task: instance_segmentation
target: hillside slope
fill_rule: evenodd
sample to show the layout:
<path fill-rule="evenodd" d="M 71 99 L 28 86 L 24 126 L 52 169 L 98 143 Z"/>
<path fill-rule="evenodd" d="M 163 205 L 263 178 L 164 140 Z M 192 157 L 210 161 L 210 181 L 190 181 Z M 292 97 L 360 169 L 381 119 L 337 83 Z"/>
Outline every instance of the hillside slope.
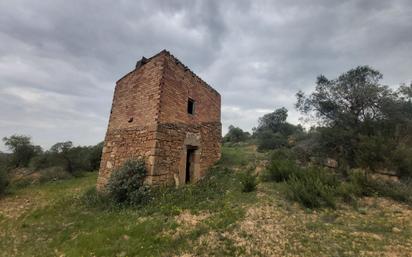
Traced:
<path fill-rule="evenodd" d="M 249 162 L 258 162 L 265 157 L 257 154 L 252 146 L 224 148 L 222 162 L 207 180 L 197 185 L 190 185 L 177 190 L 167 190 L 154 202 L 140 208 L 106 208 L 100 205 L 89 206 L 84 196 L 94 187 L 96 180 L 96 173 L 89 173 L 83 177 L 31 186 L 17 190 L 12 194 L 0 199 L 0 256 L 412 256 L 412 208 L 385 198 L 371 197 L 361 199 L 356 207 L 343 205 L 336 209 L 308 210 L 286 200 L 282 193 L 282 184 L 270 183 L 260 183 L 256 192 L 248 193 L 241 193 L 240 176 Z"/>

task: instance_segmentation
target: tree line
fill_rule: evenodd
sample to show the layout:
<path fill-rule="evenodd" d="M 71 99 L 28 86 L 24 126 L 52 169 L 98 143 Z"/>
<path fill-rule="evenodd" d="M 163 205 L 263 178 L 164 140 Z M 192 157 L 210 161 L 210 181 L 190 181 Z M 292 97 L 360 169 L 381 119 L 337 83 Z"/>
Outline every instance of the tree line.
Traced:
<path fill-rule="evenodd" d="M 366 173 L 383 172 L 393 173 L 401 178 L 412 178 L 412 85 L 401 85 L 395 89 L 381 84 L 382 74 L 378 71 L 368 66 L 360 66 L 346 72 L 334 79 L 329 79 L 322 75 L 317 78 L 315 89 L 307 95 L 302 91 L 297 92 L 295 106 L 305 119 L 317 125 L 305 130 L 301 125 L 294 125 L 287 122 L 288 110 L 284 108 L 280 108 L 259 118 L 257 126 L 251 134 L 231 125 L 228 132 L 223 139 L 224 143 L 232 144 L 250 140 L 256 143 L 259 151 L 278 149 L 291 149 L 301 162 L 320 161 L 330 157 L 337 162 L 338 168 L 344 172 L 350 169 L 357 168 L 363 169 Z"/>
<path fill-rule="evenodd" d="M 39 171 L 44 180 L 56 178 L 56 176 L 65 177 L 77 175 L 84 171 L 93 171 L 98 170 L 100 163 L 101 155 L 103 146 L 103 142 L 97 144 L 92 146 L 74 146 L 71 141 L 60 142 L 53 145 L 47 150 L 43 150 L 40 146 L 33 144 L 29 136 L 21 135 L 13 135 L 8 137 L 4 137 L 2 140 L 10 153 L 4 153 L 0 152 L 0 193 L 4 191 L 8 183 L 11 171 L 25 170 L 24 174 L 28 174 Z"/>

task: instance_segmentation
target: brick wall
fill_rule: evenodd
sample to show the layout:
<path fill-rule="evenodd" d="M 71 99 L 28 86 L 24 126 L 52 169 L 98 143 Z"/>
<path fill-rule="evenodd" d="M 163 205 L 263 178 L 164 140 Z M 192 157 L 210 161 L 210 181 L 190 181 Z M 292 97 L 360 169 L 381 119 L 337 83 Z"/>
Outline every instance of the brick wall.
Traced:
<path fill-rule="evenodd" d="M 186 162 L 186 145 L 196 145 L 196 171 L 194 175 L 195 180 L 204 176 L 207 169 L 220 158 L 221 125 L 220 120 L 220 95 L 212 88 L 166 51 L 162 52 L 149 59 L 147 63 L 126 75 L 117 82 L 114 94 L 109 124 L 105 139 L 97 186 L 98 190 L 103 190 L 112 171 L 122 165 L 124 161 L 130 158 L 141 156 L 145 158 L 149 175 L 146 180 L 152 184 L 166 184 L 183 183 Z M 187 114 L 187 103 L 189 97 L 195 101 L 195 115 Z"/>
<path fill-rule="evenodd" d="M 116 84 L 112 105 L 108 128 L 106 133 L 105 140 L 99 172 L 99 177 L 97 183 L 97 187 L 99 190 L 104 188 L 112 171 L 121 165 L 125 160 L 135 157 L 145 157 L 148 167 L 149 174 L 153 171 L 153 167 L 154 149 L 155 143 L 154 139 L 159 111 L 160 89 L 160 82 L 163 72 L 164 59 L 160 56 L 156 56 L 147 63 L 138 69 L 133 70 L 120 79 Z"/>
<path fill-rule="evenodd" d="M 184 176 L 186 161 L 186 145 L 185 141 L 188 133 L 199 136 L 198 152 L 199 156 L 199 168 L 194 176 L 194 180 L 197 180 L 205 175 L 208 168 L 220 159 L 220 149 L 221 131 L 220 114 L 221 99 L 219 93 L 212 88 L 198 77 L 179 61 L 170 55 L 165 55 L 165 61 L 161 86 L 160 109 L 159 117 L 158 134 L 156 146 L 156 164 L 155 175 L 159 176 L 160 183 L 176 183 L 176 177 L 181 184 L 184 180 Z M 187 112 L 187 106 L 189 97 L 195 101 L 195 108 L 193 116 Z M 158 153 L 160 158 L 157 157 Z"/>
<path fill-rule="evenodd" d="M 145 126 L 155 124 L 158 118 L 160 95 L 160 82 L 163 72 L 163 66 L 164 62 L 162 56 L 157 56 L 138 69 L 131 72 L 126 75 L 117 82 L 114 94 L 108 130 L 128 128 Z M 130 122 L 131 117 L 133 120 Z"/>
<path fill-rule="evenodd" d="M 161 81 L 161 91 L 160 106 L 159 123 L 172 123 L 199 124 L 203 122 L 220 122 L 220 113 L 221 99 L 218 93 L 183 65 L 170 56 L 165 56 L 165 61 L 163 73 L 163 77 Z M 187 113 L 187 106 L 188 98 L 195 100 L 195 114 L 191 115 Z"/>
<path fill-rule="evenodd" d="M 155 142 L 154 138 L 156 130 L 156 125 L 139 128 L 115 129 L 109 131 L 106 135 L 102 156 L 97 184 L 99 190 L 104 188 L 107 183 L 112 171 L 116 168 L 121 166 L 126 160 L 135 157 L 144 157 L 146 161 L 147 167 L 149 174 L 153 173 L 153 170 Z"/>
<path fill-rule="evenodd" d="M 206 174 L 207 169 L 220 159 L 221 124 L 218 122 L 212 122 L 210 123 L 195 124 L 173 123 L 167 123 L 159 124 L 157 128 L 155 154 L 155 168 L 153 172 L 153 180 L 161 184 L 172 184 L 176 183 L 180 184 L 184 183 L 186 159 L 186 145 L 196 146 L 199 156 L 199 167 L 193 175 L 194 182 L 201 178 Z M 195 142 L 188 142 L 188 135 L 196 137 Z"/>

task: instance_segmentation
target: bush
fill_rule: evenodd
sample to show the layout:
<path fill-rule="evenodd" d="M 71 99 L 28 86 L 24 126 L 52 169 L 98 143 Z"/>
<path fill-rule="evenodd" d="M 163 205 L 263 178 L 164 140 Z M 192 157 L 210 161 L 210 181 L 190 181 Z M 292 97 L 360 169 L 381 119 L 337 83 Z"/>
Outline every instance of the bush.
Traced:
<path fill-rule="evenodd" d="M 298 163 L 305 164 L 306 164 L 310 162 L 310 158 L 313 154 L 310 151 L 310 149 L 305 149 L 304 147 L 300 146 L 296 146 L 292 148 L 293 153 L 296 157 L 296 160 L 300 162 Z"/>
<path fill-rule="evenodd" d="M 283 182 L 289 180 L 291 176 L 300 172 L 302 170 L 295 163 L 294 161 L 290 160 L 274 160 L 276 161 L 271 161 L 271 162 L 267 168 L 263 173 L 262 176 L 262 180 L 267 181 Z"/>
<path fill-rule="evenodd" d="M 262 181 L 270 181 L 281 182 L 289 180 L 290 176 L 293 174 L 299 173 L 302 170 L 296 163 L 291 152 L 286 150 L 278 150 L 273 152 L 270 162 L 268 166 L 262 175 Z"/>
<path fill-rule="evenodd" d="M 149 195 L 149 191 L 148 187 L 144 184 L 144 180 L 147 174 L 144 161 L 140 159 L 136 160 L 128 160 L 118 169 L 114 171 L 109 179 L 107 187 L 108 192 L 109 196 L 117 203 L 135 204 L 140 204 L 144 202 L 148 199 Z"/>
<path fill-rule="evenodd" d="M 274 132 L 267 130 L 265 130 L 257 134 L 257 139 L 258 151 L 263 151 L 273 149 L 277 149 L 288 146 L 288 137 L 279 133 L 272 133 Z"/>
<path fill-rule="evenodd" d="M 245 173 L 241 175 L 240 179 L 242 186 L 242 192 L 251 192 L 256 190 L 258 182 L 257 179 L 257 175 L 255 174 L 253 174 L 253 170 L 249 169 Z"/>
<path fill-rule="evenodd" d="M 358 197 L 367 196 L 372 195 L 373 193 L 366 176 L 365 172 L 355 171 L 352 170 L 348 175 L 347 181 L 342 181 L 337 189 L 337 194 L 342 198 L 344 202 L 349 203 L 355 203 Z"/>
<path fill-rule="evenodd" d="M 376 194 L 383 197 L 387 197 L 392 199 L 396 201 L 403 202 L 410 204 L 412 204 L 412 182 L 410 181 L 398 182 L 371 180 L 370 182 L 369 180 L 369 186 L 374 192 Z"/>
<path fill-rule="evenodd" d="M 308 208 L 313 208 L 328 207 L 335 208 L 336 204 L 336 190 L 338 183 L 336 179 L 333 175 L 327 173 L 327 171 L 320 169 L 311 168 L 299 173 L 292 174 L 287 182 L 287 196 L 292 200 L 296 201 L 300 203 L 304 206 Z"/>
<path fill-rule="evenodd" d="M 5 193 L 7 188 L 9 184 L 9 179 L 7 170 L 4 167 L 3 169 L 0 165 L 0 195 L 4 194 Z"/>
<path fill-rule="evenodd" d="M 53 165 L 50 154 L 46 153 L 42 153 L 44 154 L 41 154 L 32 158 L 31 159 L 28 166 L 31 170 L 35 171 L 48 168 L 49 167 L 53 166 Z"/>
<path fill-rule="evenodd" d="M 49 182 L 51 181 L 55 181 L 67 179 L 74 177 L 71 174 L 64 170 L 64 168 L 59 166 L 53 166 L 55 167 L 51 167 L 39 170 L 40 171 L 36 172 L 29 173 L 14 180 L 13 181 L 13 187 L 16 188 L 22 188 L 26 187 L 30 185 Z"/>
<path fill-rule="evenodd" d="M 344 202 L 349 203 L 355 203 L 357 199 L 358 195 L 357 193 L 358 189 L 356 185 L 352 183 L 348 182 L 343 182 L 339 185 L 338 190 L 339 194 L 342 198 Z"/>
<path fill-rule="evenodd" d="M 223 142 L 228 143 L 226 142 L 236 143 L 240 142 L 245 141 L 249 138 L 250 138 L 250 134 L 247 132 L 245 132 L 241 129 L 232 125 L 230 125 L 228 129 L 230 129 L 229 130 L 225 136 L 223 138 Z"/>
<path fill-rule="evenodd" d="M 400 147 L 394 151 L 392 155 L 392 161 L 395 171 L 396 169 L 397 174 L 401 179 L 405 179 L 412 178 L 412 148 L 408 148 Z"/>
<path fill-rule="evenodd" d="M 61 167 L 57 166 L 58 167 L 52 167 L 44 169 L 39 171 L 40 176 L 39 177 L 38 182 L 42 183 L 51 181 L 55 181 L 60 180 L 72 178 L 72 175 L 66 171 Z"/>
<path fill-rule="evenodd" d="M 95 186 L 94 186 L 90 188 L 81 196 L 80 200 L 85 206 L 94 208 L 103 209 L 111 208 L 116 206 L 110 198 L 105 195 L 101 194 L 97 191 Z"/>

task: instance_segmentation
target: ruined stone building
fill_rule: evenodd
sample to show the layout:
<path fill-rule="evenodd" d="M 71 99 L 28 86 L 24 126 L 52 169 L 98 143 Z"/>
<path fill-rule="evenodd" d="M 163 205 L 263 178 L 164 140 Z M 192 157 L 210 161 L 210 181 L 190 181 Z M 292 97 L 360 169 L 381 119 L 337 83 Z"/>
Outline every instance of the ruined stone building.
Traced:
<path fill-rule="evenodd" d="M 163 51 L 148 59 L 144 58 L 137 62 L 136 68 L 117 81 L 115 89 L 109 123 L 105 139 L 102 157 L 97 185 L 98 189 L 104 189 L 112 172 L 129 158 L 144 157 L 148 170 L 147 183 L 152 184 L 180 184 L 194 182 L 204 176 L 207 169 L 217 161 L 220 157 L 221 124 L 220 119 L 221 98 L 218 92 L 201 79 L 177 59 L 167 51 Z"/>

